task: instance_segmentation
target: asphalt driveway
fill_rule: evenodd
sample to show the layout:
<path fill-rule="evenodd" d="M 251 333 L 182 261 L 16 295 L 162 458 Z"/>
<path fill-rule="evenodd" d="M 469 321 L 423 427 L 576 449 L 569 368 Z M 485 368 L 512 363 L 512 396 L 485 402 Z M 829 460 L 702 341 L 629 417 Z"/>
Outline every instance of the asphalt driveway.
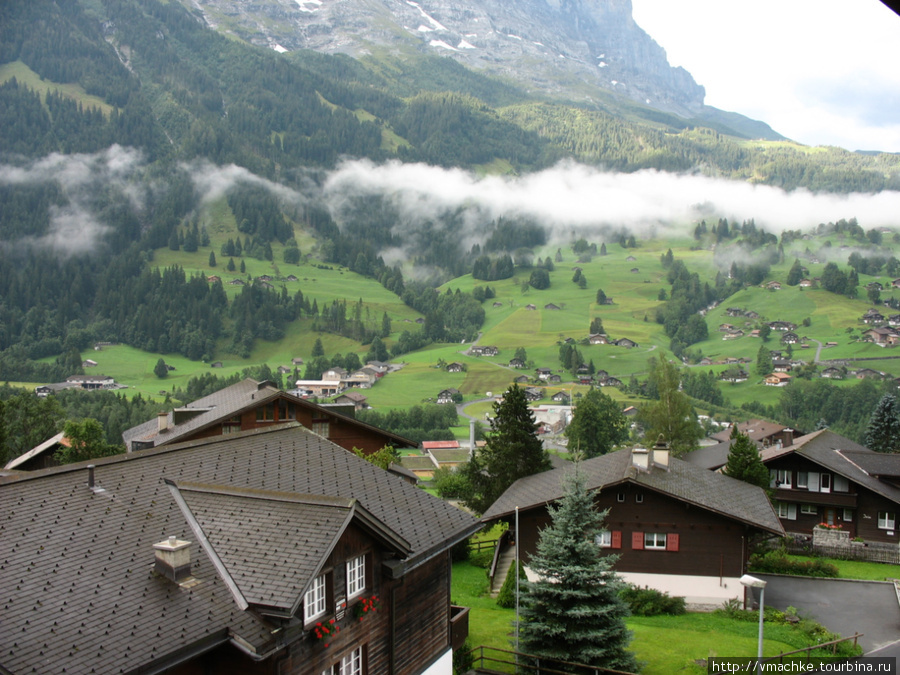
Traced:
<path fill-rule="evenodd" d="M 877 650 L 879 656 L 900 656 L 900 605 L 892 583 L 886 582 L 802 578 L 775 575 L 757 574 L 756 576 L 768 582 L 765 591 L 765 604 L 782 610 L 789 606 L 796 607 L 801 615 L 814 619 L 829 629 L 846 637 L 858 632 L 865 635 L 859 640 L 868 655 Z M 758 589 L 754 589 L 754 599 L 758 601 Z"/>

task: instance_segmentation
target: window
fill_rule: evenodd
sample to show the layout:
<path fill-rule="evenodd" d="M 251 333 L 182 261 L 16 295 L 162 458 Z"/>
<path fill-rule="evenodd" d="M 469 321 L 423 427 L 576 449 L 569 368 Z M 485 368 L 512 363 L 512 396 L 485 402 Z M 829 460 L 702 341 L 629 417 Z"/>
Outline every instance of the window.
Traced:
<path fill-rule="evenodd" d="M 315 433 L 325 438 L 328 438 L 330 429 L 329 428 L 329 420 L 319 419 L 317 420 L 313 420 L 311 430 Z"/>
<path fill-rule="evenodd" d="M 274 403 L 269 403 L 256 409 L 256 417 L 257 421 L 274 421 L 275 417 L 275 408 Z"/>
<path fill-rule="evenodd" d="M 617 502 L 621 503 L 625 502 L 625 493 L 620 491 L 617 495 Z"/>
<path fill-rule="evenodd" d="M 362 675 L 364 671 L 363 668 L 363 647 L 359 647 L 349 653 L 332 666 L 322 671 L 322 675 Z"/>
<path fill-rule="evenodd" d="M 775 470 L 775 487 L 790 489 L 792 486 L 791 477 L 792 479 L 792 472 L 788 470 Z"/>
<path fill-rule="evenodd" d="M 601 548 L 610 548 L 612 545 L 612 540 L 611 531 L 605 530 L 598 533 L 595 537 L 595 543 Z"/>
<path fill-rule="evenodd" d="M 643 503 L 643 501 L 644 497 L 642 493 L 637 493 L 635 496 L 635 502 L 638 503 Z"/>
<path fill-rule="evenodd" d="M 820 492 L 825 493 L 831 493 L 831 474 L 824 473 L 820 475 Z"/>
<path fill-rule="evenodd" d="M 842 476 L 836 475 L 835 474 L 834 479 L 833 487 L 835 492 L 849 492 L 849 480 Z"/>
<path fill-rule="evenodd" d="M 797 514 L 797 505 L 792 503 L 777 502 L 777 513 L 779 518 L 791 520 L 796 520 Z"/>
<path fill-rule="evenodd" d="M 895 526 L 895 512 L 888 512 L 878 511 L 878 529 L 893 530 Z"/>
<path fill-rule="evenodd" d="M 295 411 L 295 407 L 284 400 L 280 400 L 278 403 L 278 421 L 292 420 L 296 418 Z"/>
<path fill-rule="evenodd" d="M 796 488 L 808 489 L 808 473 L 804 471 L 798 471 L 796 477 Z"/>
<path fill-rule="evenodd" d="M 365 554 L 347 562 L 346 566 L 347 574 L 347 599 L 357 596 L 365 590 L 366 584 L 365 574 L 366 570 L 365 559 Z"/>
<path fill-rule="evenodd" d="M 326 575 L 317 576 L 310 588 L 307 592 L 304 599 L 304 618 L 307 623 L 324 614 L 326 610 Z"/>
<path fill-rule="evenodd" d="M 649 532 L 644 534 L 644 548 L 647 549 L 666 550 L 666 533 L 655 533 Z"/>
<path fill-rule="evenodd" d="M 852 522 L 853 518 L 853 509 L 843 509 L 842 520 L 846 522 Z"/>
<path fill-rule="evenodd" d="M 818 510 L 815 505 L 803 504 L 800 509 L 801 514 L 808 515 L 818 515 Z"/>

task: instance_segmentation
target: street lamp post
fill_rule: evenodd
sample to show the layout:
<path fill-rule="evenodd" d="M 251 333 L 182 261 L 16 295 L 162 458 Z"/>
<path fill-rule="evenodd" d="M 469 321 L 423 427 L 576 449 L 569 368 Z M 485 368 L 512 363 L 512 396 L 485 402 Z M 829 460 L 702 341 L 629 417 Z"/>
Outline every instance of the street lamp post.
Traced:
<path fill-rule="evenodd" d="M 764 593 L 767 582 L 763 580 L 748 574 L 744 574 L 740 579 L 740 583 L 747 588 L 760 588 L 759 615 L 758 644 L 757 667 L 757 673 L 761 673 L 761 662 L 763 655 L 763 632 L 764 610 Z"/>

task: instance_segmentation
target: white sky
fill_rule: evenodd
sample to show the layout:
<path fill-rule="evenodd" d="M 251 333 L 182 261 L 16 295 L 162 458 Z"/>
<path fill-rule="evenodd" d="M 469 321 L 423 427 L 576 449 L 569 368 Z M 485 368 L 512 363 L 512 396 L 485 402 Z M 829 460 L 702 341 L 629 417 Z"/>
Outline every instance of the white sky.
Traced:
<path fill-rule="evenodd" d="M 900 152 L 900 17 L 876 0 L 639 0 L 632 0 L 634 21 L 665 49 L 671 65 L 685 67 L 706 90 L 706 104 L 766 122 L 782 135 L 808 145 L 836 145 L 851 150 L 875 150 Z"/>

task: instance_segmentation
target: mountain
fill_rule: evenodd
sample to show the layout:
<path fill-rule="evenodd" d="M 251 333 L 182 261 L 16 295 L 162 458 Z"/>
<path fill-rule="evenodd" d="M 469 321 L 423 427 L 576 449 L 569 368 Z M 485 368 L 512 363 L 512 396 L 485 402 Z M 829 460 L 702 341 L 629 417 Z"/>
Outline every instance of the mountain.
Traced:
<path fill-rule="evenodd" d="M 633 21 L 631 0 L 449 0 L 254 0 L 183 0 L 201 14 L 209 25 L 247 41 L 282 51 L 309 49 L 326 53 L 341 53 L 364 59 L 383 54 L 426 53 L 448 56 L 475 70 L 507 78 L 542 96 L 563 96 L 579 102 L 596 100 L 598 88 L 688 118 L 702 115 L 705 92 L 684 69 L 669 66 L 665 51 Z"/>

